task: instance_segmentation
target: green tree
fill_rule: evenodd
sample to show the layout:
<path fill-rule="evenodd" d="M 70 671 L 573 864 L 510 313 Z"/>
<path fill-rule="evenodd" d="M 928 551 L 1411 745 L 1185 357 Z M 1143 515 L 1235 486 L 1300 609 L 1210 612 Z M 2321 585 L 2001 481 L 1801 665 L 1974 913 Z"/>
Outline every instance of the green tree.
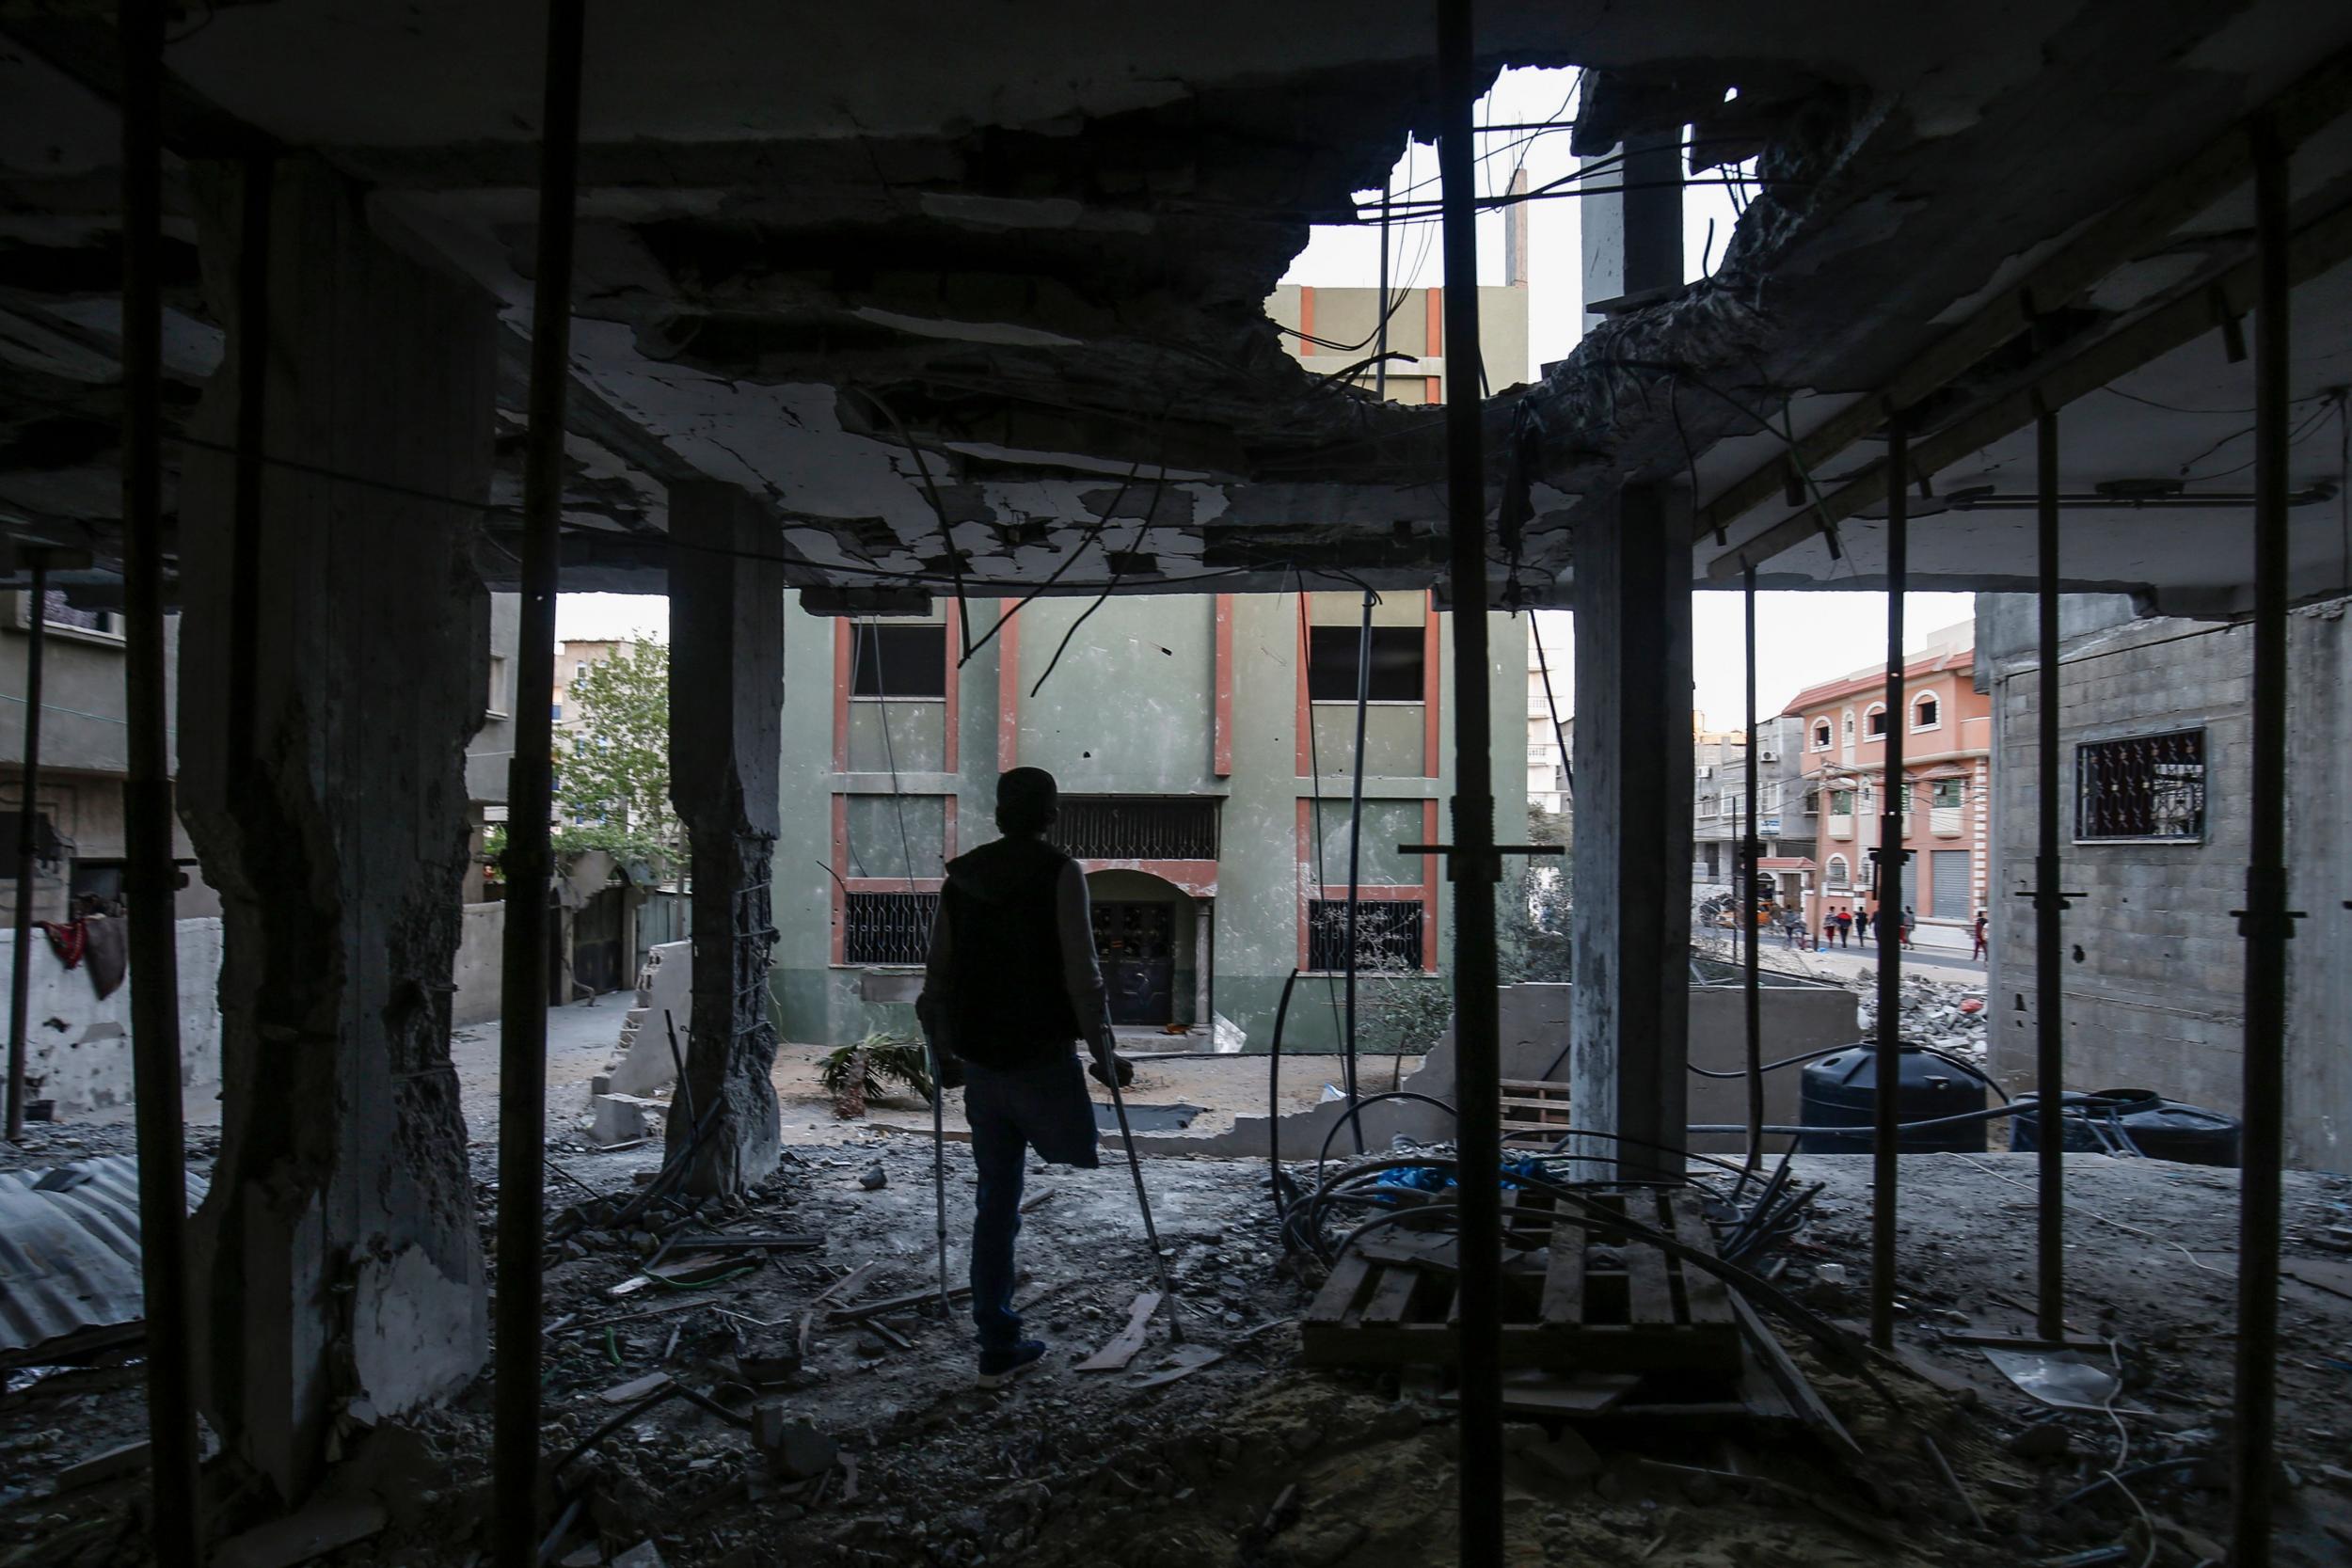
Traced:
<path fill-rule="evenodd" d="M 683 835 L 671 803 L 669 755 L 669 649 L 665 643 L 640 638 L 611 658 L 589 664 L 569 688 L 566 705 L 576 712 L 578 728 L 558 734 L 556 795 L 565 816 L 580 827 L 607 829 L 623 840 L 652 846 L 683 859 Z"/>

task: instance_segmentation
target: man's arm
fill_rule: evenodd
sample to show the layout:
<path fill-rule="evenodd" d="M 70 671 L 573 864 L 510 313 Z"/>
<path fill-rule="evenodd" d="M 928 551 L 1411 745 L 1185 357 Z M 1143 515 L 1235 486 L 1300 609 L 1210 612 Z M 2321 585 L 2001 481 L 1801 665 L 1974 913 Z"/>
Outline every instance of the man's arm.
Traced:
<path fill-rule="evenodd" d="M 1108 1067 L 1115 1038 L 1108 1014 L 1106 989 L 1097 962 L 1092 935 L 1089 899 L 1082 868 L 1073 860 L 1065 865 L 1057 885 L 1057 925 L 1066 990 L 1083 1036 L 1099 1061 Z"/>
<path fill-rule="evenodd" d="M 915 1003 L 916 1015 L 936 1053 L 944 1058 L 952 1053 L 952 1042 L 947 1038 L 948 1001 L 953 986 L 953 954 L 945 889 L 932 924 L 928 950 L 924 985 Z"/>

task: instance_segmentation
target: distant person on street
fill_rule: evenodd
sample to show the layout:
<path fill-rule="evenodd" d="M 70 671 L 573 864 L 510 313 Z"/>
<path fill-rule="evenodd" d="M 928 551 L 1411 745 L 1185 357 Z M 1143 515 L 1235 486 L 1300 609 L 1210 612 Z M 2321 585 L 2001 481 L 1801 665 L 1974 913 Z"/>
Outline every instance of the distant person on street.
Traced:
<path fill-rule="evenodd" d="M 949 863 L 917 1010 L 949 1086 L 960 1065 L 977 1181 L 970 1265 L 971 1307 L 979 1338 L 978 1385 L 998 1388 L 1043 1356 L 1043 1343 L 1021 1338 L 1022 1318 L 1012 1309 L 1015 1244 L 1027 1150 L 1048 1163 L 1096 1168 L 1098 1132 L 1074 1041 L 1086 1042 L 1097 1079 L 1116 1071 L 1122 1085 L 1132 1080 L 1132 1067 L 1115 1054 L 1105 989 L 1096 959 L 1087 887 L 1081 867 L 1043 837 L 1058 816 L 1057 782 L 1043 769 L 1022 768 L 1000 775 L 994 816 L 1002 837 Z"/>
<path fill-rule="evenodd" d="M 1784 932 L 1786 946 L 1791 949 L 1802 949 L 1804 927 L 1802 915 L 1792 909 L 1784 911 Z"/>
<path fill-rule="evenodd" d="M 1912 949 L 1915 945 L 1914 939 L 1916 924 L 1915 911 L 1910 906 L 1905 906 L 1902 911 L 1899 929 L 1901 945 L 1905 949 Z"/>
<path fill-rule="evenodd" d="M 1852 916 L 1850 911 L 1840 910 L 1835 917 L 1835 922 L 1838 944 L 1841 948 L 1850 944 L 1850 935 L 1852 924 Z"/>
<path fill-rule="evenodd" d="M 1973 942 L 1972 958 L 1987 959 L 1989 955 L 1988 933 L 1988 912 L 1980 909 L 1977 912 L 1973 927 Z"/>
<path fill-rule="evenodd" d="M 1858 903 L 1853 914 L 1853 930 L 1856 946 L 1867 946 L 1868 942 L 1870 916 Z"/>

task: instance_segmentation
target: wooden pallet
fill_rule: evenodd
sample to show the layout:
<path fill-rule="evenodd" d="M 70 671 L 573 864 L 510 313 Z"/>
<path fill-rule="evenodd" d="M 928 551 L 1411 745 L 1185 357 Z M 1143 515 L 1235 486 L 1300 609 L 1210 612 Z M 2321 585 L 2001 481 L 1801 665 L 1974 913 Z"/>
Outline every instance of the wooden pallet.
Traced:
<path fill-rule="evenodd" d="M 1740 1332 L 1728 1291 L 1711 1275 L 1619 1232 L 1588 1229 L 1575 1219 L 1583 1212 L 1538 1192 L 1504 1192 L 1504 1228 L 1523 1242 L 1548 1236 L 1549 1244 L 1532 1253 L 1505 1253 L 1502 1356 L 1505 1367 L 1604 1371 L 1680 1371 L 1737 1373 L 1741 1368 Z M 1456 1272 L 1443 1247 L 1417 1257 L 1407 1247 L 1387 1246 L 1368 1257 L 1352 1251 L 1338 1262 L 1301 1324 L 1302 1358 L 1308 1365 L 1452 1365 L 1458 1359 L 1459 1302 Z M 1648 1226 L 1711 1253 L 1713 1244 L 1695 1196 L 1679 1190 L 1591 1190 L 1591 1196 Z"/>
<path fill-rule="evenodd" d="M 1568 1087 L 1565 1083 L 1505 1079 L 1500 1083 L 1502 1140 L 1505 1147 L 1550 1148 L 1570 1128 Z"/>

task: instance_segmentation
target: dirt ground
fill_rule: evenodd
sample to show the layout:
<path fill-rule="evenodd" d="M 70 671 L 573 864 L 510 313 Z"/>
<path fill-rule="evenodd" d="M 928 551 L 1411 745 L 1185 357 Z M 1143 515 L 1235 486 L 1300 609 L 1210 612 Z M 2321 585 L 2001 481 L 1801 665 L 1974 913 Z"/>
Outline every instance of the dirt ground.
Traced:
<path fill-rule="evenodd" d="M 741 1431 L 678 1400 L 628 1420 L 565 1473 L 594 1498 L 551 1561 L 601 1563 L 648 1540 L 670 1568 L 870 1563 L 1396 1568 L 1454 1560 L 1451 1417 L 1391 1375 L 1302 1370 L 1294 1324 L 1310 1293 L 1281 1269 L 1263 1169 L 1246 1162 L 1159 1159 L 1146 1171 L 1191 1342 L 1222 1358 L 1178 1380 L 1149 1386 L 1172 1353 L 1162 1321 L 1130 1370 L 1080 1374 L 1073 1363 L 1114 1336 L 1152 1275 L 1124 1169 L 1037 1171 L 1022 1246 L 1031 1325 L 1054 1347 L 1037 1373 L 1003 1394 L 974 1389 L 968 1323 L 915 1307 L 882 1320 L 903 1347 L 854 1326 L 818 1323 L 783 1408 L 837 1444 L 843 1462 L 817 1481 L 780 1478 Z M 1870 1383 L 1800 1356 L 1864 1453 L 1844 1459 L 1818 1439 L 1730 1420 L 1584 1427 L 1577 1437 L 1515 1424 L 1507 1480 L 1511 1562 L 1715 1568 L 2040 1562 L 2118 1543 L 2122 1560 L 2183 1568 L 2218 1556 L 2228 1515 L 2219 1465 L 2229 1419 L 2235 1180 L 2230 1172 L 2090 1156 L 2070 1159 L 2069 1260 L 2077 1331 L 2109 1340 L 2125 1378 L 2118 1415 L 2048 1411 L 1945 1331 L 2026 1329 L 2031 1284 L 2029 1158 L 1913 1155 L 1903 1160 L 1901 1341 L 1936 1381 L 1889 1367 Z M 845 1273 L 872 1263 L 855 1300 L 924 1290 L 935 1280 L 930 1148 L 914 1138 L 866 1132 L 804 1143 L 740 1211 L 702 1216 L 737 1232 L 822 1232 L 824 1243 L 691 1292 L 612 1291 L 638 1274 L 643 1243 L 625 1234 L 584 1234 L 548 1273 L 547 1449 L 560 1455 L 623 1410 L 603 1393 L 653 1371 L 724 1395 L 742 1351 L 773 1345 Z M 58 1495 L 57 1467 L 143 1432 L 135 1364 L 18 1374 L 0 1402 L 0 1568 L 138 1563 L 135 1476 Z M 341 1492 L 382 1498 L 389 1528 L 323 1562 L 456 1568 L 485 1560 L 489 1412 L 487 1376 L 450 1409 L 352 1433 Z M 2319 1568 L 2352 1552 L 2352 1297 L 2291 1280 L 2281 1295 L 2280 1562 Z M 1808 1157 L 1798 1173 L 1824 1184 L 1807 1229 L 1776 1254 L 1781 1282 L 1828 1318 L 1859 1317 L 1867 1272 L 1868 1161 Z M 2287 1180 L 2288 1255 L 2342 1268 L 2330 1227 L 2352 1224 L 2352 1180 L 2297 1172 Z M 652 1148 L 553 1158 L 590 1189 L 627 1194 L 658 1159 Z M 959 1279 L 971 1205 L 968 1154 L 949 1150 L 948 1224 Z M 478 1151 L 485 1232 L 496 1207 L 485 1151 Z M 1925 1434 L 1957 1471 L 1957 1491 L 1926 1457 Z M 2128 1481 L 2066 1504 L 2112 1467 Z M 551 1212 L 580 1196 L 558 1177 Z"/>

